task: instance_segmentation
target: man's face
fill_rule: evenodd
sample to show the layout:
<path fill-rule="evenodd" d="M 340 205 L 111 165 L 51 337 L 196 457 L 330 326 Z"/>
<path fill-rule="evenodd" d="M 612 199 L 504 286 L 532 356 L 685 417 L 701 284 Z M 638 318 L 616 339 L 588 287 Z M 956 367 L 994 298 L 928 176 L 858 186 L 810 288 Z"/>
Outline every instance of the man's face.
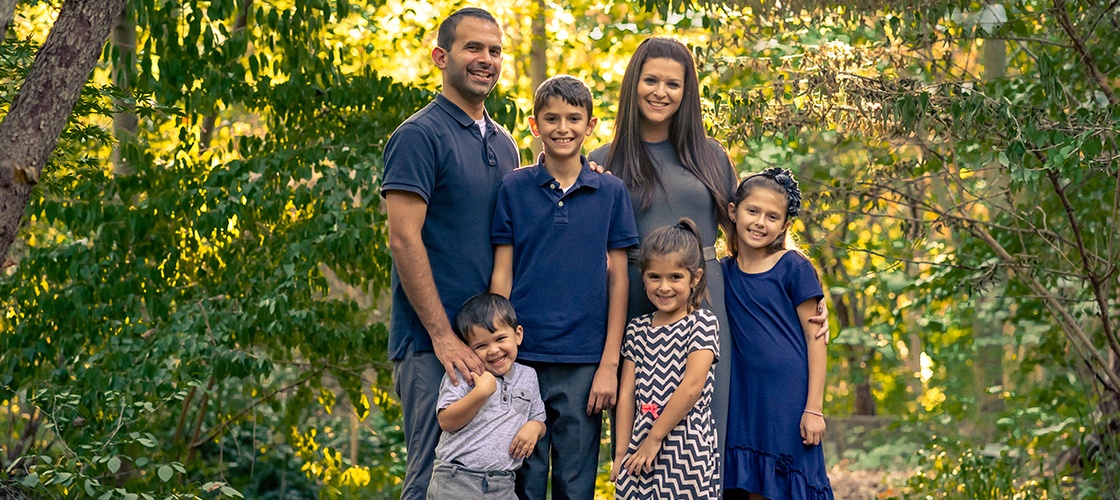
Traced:
<path fill-rule="evenodd" d="M 462 19 L 456 28 L 454 41 L 446 50 L 437 47 L 433 52 L 433 59 L 443 73 L 443 91 L 453 101 L 464 101 L 474 103 L 481 103 L 495 86 L 500 75 L 502 58 L 502 32 L 497 25 L 482 19 L 468 16 Z"/>

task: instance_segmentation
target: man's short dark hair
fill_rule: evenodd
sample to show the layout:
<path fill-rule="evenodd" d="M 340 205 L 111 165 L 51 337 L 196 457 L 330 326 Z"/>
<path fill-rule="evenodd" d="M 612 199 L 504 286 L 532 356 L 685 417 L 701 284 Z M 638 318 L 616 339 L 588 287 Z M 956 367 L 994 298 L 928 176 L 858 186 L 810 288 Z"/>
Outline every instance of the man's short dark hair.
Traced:
<path fill-rule="evenodd" d="M 482 293 L 467 300 L 456 315 L 456 332 L 460 339 L 467 343 L 469 334 L 474 326 L 482 326 L 492 333 L 502 326 L 507 326 L 514 329 L 518 325 L 515 311 L 511 303 L 506 297 L 491 293 Z"/>
<path fill-rule="evenodd" d="M 533 107 L 534 115 L 538 114 L 542 108 L 546 106 L 550 98 L 557 97 L 570 105 L 584 107 L 587 112 L 587 118 L 590 119 L 593 115 L 593 99 L 589 87 L 582 81 L 570 75 L 556 75 L 542 82 L 535 92 Z"/>
<path fill-rule="evenodd" d="M 442 21 L 438 29 L 437 38 L 437 46 L 446 50 L 450 50 L 455 40 L 455 32 L 459 23 L 466 17 L 473 17 L 487 21 L 495 25 L 500 26 L 496 19 L 492 14 L 485 10 L 477 7 L 467 7 L 454 12 Z"/>

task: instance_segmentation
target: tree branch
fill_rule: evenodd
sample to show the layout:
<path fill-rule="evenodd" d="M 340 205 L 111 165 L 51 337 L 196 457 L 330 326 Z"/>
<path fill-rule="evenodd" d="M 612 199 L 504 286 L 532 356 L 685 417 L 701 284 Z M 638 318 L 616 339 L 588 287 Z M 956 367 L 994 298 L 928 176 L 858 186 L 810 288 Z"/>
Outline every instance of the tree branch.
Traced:
<path fill-rule="evenodd" d="M 218 426 L 213 429 L 204 437 L 190 444 L 192 449 L 216 437 L 227 428 L 229 424 L 237 420 L 251 411 L 258 405 L 273 398 L 278 394 L 292 389 L 307 382 L 324 371 L 326 367 L 320 366 L 312 372 L 304 377 L 286 386 L 277 389 L 263 396 L 235 415 L 224 421 Z"/>
<path fill-rule="evenodd" d="M 1088 69 L 1090 74 L 1112 105 L 1118 104 L 1117 98 L 1105 78 L 1101 73 L 1095 61 L 1088 52 L 1081 37 L 1077 34 L 1067 12 L 1065 0 L 1054 0 L 1054 9 L 1058 20 L 1063 29 L 1074 44 L 1074 49 Z"/>
<path fill-rule="evenodd" d="M 1103 385 L 1111 392 L 1120 393 L 1120 377 L 1110 369 L 1110 365 L 1096 349 L 1089 337 L 1069 312 L 1067 308 L 1063 307 L 1048 289 L 1029 272 L 1024 272 L 1021 266 L 1016 264 L 1016 260 L 981 226 L 974 224 L 966 224 L 965 227 L 974 235 L 986 243 L 997 255 L 1000 259 L 1009 264 L 1014 273 L 1028 285 L 1038 296 L 1042 297 L 1047 308 L 1055 317 L 1061 325 L 1068 338 L 1073 341 L 1089 360 L 1095 375 L 1102 378 Z"/>
<path fill-rule="evenodd" d="M 1100 309 L 1102 326 L 1114 355 L 1120 356 L 1120 340 L 1113 330 L 1109 316 L 1108 297 L 1104 294 L 1100 277 L 1094 270 L 1089 260 L 1083 240 L 1082 231 L 1070 202 L 1056 170 L 1050 170 L 1047 175 L 1061 201 L 1073 232 L 1084 270 L 1089 281 L 1092 286 L 1094 295 Z"/>

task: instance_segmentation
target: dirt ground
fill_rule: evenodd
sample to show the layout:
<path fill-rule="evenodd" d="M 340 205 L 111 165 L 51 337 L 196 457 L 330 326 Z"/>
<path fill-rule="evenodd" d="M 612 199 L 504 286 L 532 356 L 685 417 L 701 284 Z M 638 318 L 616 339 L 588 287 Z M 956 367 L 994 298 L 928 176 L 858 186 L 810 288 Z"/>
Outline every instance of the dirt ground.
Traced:
<path fill-rule="evenodd" d="M 829 477 L 836 500 L 858 500 L 890 498 L 899 495 L 899 486 L 904 483 L 909 476 L 909 472 L 896 472 L 869 470 L 852 470 L 848 468 L 848 464 L 843 461 L 829 469 Z"/>

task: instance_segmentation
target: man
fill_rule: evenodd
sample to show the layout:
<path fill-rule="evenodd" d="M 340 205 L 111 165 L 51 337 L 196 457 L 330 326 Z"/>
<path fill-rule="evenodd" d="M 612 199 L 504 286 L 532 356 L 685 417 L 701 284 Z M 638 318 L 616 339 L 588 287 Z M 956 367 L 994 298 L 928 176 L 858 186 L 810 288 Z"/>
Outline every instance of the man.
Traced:
<path fill-rule="evenodd" d="M 483 373 L 483 363 L 456 335 L 450 326 L 456 311 L 470 297 L 487 290 L 493 264 L 489 230 L 497 193 L 504 175 L 519 165 L 518 149 L 510 134 L 491 120 L 483 105 L 501 72 L 503 34 L 494 16 L 481 8 L 463 8 L 441 22 L 431 59 L 442 72 L 442 91 L 434 100 L 403 123 L 392 135 L 385 149 L 382 192 L 388 212 L 389 242 L 393 257 L 389 354 L 394 363 L 394 382 L 402 404 L 408 460 L 402 499 L 421 499 L 426 495 L 440 429 L 435 414 L 441 378 L 445 372 L 455 384 L 469 383 L 454 373 Z"/>

